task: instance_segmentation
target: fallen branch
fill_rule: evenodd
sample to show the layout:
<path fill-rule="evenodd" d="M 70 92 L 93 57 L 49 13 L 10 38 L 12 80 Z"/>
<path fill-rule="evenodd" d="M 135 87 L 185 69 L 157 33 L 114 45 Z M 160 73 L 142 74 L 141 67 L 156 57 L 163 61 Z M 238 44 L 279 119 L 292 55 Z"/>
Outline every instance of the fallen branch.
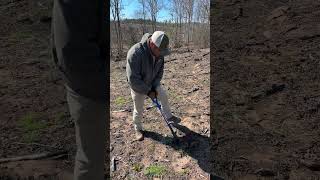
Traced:
<path fill-rule="evenodd" d="M 34 145 L 38 146 L 47 147 L 58 149 L 61 149 L 59 147 L 47 145 L 42 144 L 38 143 L 28 143 L 14 142 L 14 144 L 25 145 Z"/>
<path fill-rule="evenodd" d="M 202 55 L 203 57 L 211 53 L 209 52 L 207 53 L 206 53 Z"/>
<path fill-rule="evenodd" d="M 47 158 L 47 159 L 52 160 L 59 159 L 64 157 L 68 155 L 66 154 L 62 154 L 60 155 L 59 155 Z"/>
<path fill-rule="evenodd" d="M 26 160 L 35 160 L 49 158 L 55 158 L 59 157 L 58 158 L 62 157 L 62 155 L 67 155 L 67 151 L 59 151 L 61 152 L 57 152 L 51 153 L 50 152 L 35 154 L 22 156 L 16 157 L 6 158 L 0 159 L 0 165 L 1 163 L 12 162 Z"/>
<path fill-rule="evenodd" d="M 112 113 L 125 112 L 128 110 L 114 110 L 116 111 L 112 111 Z"/>
<path fill-rule="evenodd" d="M 315 161 L 309 160 L 305 160 L 301 159 L 300 161 L 299 159 L 300 164 L 301 164 L 313 171 L 319 171 L 320 169 L 320 163 Z"/>
<path fill-rule="evenodd" d="M 263 176 L 275 176 L 275 174 L 273 170 L 269 169 L 259 168 L 261 169 L 256 170 L 255 173 L 260 175 Z"/>
<path fill-rule="evenodd" d="M 177 58 L 173 58 L 173 59 L 168 60 L 163 63 L 166 63 L 171 62 L 177 60 Z"/>
<path fill-rule="evenodd" d="M 200 75 L 203 75 L 210 74 L 210 72 L 204 72 L 202 73 L 187 74 L 183 75 L 185 74 L 179 74 L 175 76 L 164 78 L 162 79 L 172 79 L 176 78 L 189 77 L 196 77 Z"/>
<path fill-rule="evenodd" d="M 123 110 L 118 110 L 110 111 L 113 113 L 126 112 L 131 112 L 133 110 L 129 109 L 121 109 Z"/>
<path fill-rule="evenodd" d="M 312 96 L 306 97 L 303 99 L 306 100 L 313 98 L 317 98 L 320 97 L 320 95 L 316 95 Z"/>
<path fill-rule="evenodd" d="M 40 63 L 42 62 L 38 60 L 33 60 L 35 61 L 24 62 L 17 65 L 17 67 L 19 67 L 23 65 L 30 65 L 28 66 L 33 65 Z"/>
<path fill-rule="evenodd" d="M 185 77 L 193 76 L 197 76 L 201 75 L 210 74 L 210 72 L 205 72 L 201 73 L 195 74 L 189 74 L 183 76 Z"/>
<path fill-rule="evenodd" d="M 194 92 L 198 91 L 200 88 L 198 87 L 194 87 L 189 91 L 187 92 L 188 94 Z"/>
<path fill-rule="evenodd" d="M 228 4 L 226 5 L 228 6 L 232 6 L 237 4 L 240 3 L 240 0 L 236 0 Z"/>

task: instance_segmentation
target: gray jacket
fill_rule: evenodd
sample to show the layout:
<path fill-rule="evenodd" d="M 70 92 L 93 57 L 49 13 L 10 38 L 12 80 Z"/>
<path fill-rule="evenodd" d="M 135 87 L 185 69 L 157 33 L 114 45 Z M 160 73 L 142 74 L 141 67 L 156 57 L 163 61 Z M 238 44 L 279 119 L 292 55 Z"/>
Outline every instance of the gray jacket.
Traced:
<path fill-rule="evenodd" d="M 153 87 L 154 89 L 159 86 L 163 75 L 164 63 L 164 58 L 160 56 L 160 59 L 154 61 L 149 48 L 147 44 L 149 38 L 152 34 L 147 33 L 142 36 L 141 42 L 136 44 L 131 47 L 127 54 L 127 62 L 126 66 L 127 80 L 131 88 L 135 91 L 142 94 L 147 94 Z"/>

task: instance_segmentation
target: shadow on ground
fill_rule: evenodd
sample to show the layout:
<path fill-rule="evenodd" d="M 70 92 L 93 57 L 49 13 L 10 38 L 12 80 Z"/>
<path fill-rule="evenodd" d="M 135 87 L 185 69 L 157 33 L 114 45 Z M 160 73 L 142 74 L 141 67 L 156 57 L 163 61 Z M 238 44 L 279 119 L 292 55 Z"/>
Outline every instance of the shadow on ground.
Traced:
<path fill-rule="evenodd" d="M 198 161 L 198 164 L 200 168 L 204 171 L 209 174 L 211 174 L 211 179 L 219 180 L 223 180 L 217 176 L 213 175 L 215 174 L 212 169 L 212 166 L 210 160 L 210 154 L 209 137 L 200 134 L 195 132 L 184 126 L 179 124 L 175 124 L 174 127 L 178 130 L 178 134 L 181 133 L 184 135 L 181 138 L 179 135 L 179 140 L 175 142 L 173 137 L 164 136 L 158 133 L 149 131 L 144 131 L 144 135 L 146 138 L 150 138 L 163 144 L 171 147 L 175 150 L 181 150 L 189 156 L 194 159 Z"/>

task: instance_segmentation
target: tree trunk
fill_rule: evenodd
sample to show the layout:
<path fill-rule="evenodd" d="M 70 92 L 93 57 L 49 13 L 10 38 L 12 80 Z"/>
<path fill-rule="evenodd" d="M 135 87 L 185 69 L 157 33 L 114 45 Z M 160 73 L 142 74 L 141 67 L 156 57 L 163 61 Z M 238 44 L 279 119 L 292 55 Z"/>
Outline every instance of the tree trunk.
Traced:
<path fill-rule="evenodd" d="M 118 32 L 117 30 L 118 34 L 117 36 L 118 42 L 118 53 L 119 57 L 121 56 L 123 47 L 122 46 L 122 35 L 121 31 L 120 16 L 120 9 L 119 4 L 117 4 L 116 11 L 117 24 Z"/>

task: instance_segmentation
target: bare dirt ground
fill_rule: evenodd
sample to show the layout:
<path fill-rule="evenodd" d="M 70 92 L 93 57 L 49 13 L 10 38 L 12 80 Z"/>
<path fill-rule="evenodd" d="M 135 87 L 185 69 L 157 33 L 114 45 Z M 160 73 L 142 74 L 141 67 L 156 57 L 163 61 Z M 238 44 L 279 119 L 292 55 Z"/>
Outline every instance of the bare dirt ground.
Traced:
<path fill-rule="evenodd" d="M 62 152 L 61 156 L 57 157 L 51 157 L 51 160 L 23 161 L 8 163 L 0 163 L 0 178 L 8 178 L 21 177 L 25 178 L 32 177 L 46 179 L 57 176 L 61 172 L 72 167 L 75 150 L 74 128 L 72 123 L 69 119 L 63 82 L 53 65 L 53 61 L 51 58 L 50 45 L 51 1 L 1 0 L 0 5 L 0 101 L 0 158 L 7 158 L 44 152 L 49 153 Z"/>
<path fill-rule="evenodd" d="M 206 179 L 212 162 L 214 172 L 228 179 L 319 179 L 320 140 L 319 111 L 320 106 L 319 83 L 320 5 L 319 1 L 272 0 L 262 1 L 246 0 L 242 1 L 229 0 L 211 2 L 212 17 L 211 30 L 212 90 L 211 113 L 209 113 L 209 49 L 192 49 L 190 53 L 183 49 L 177 50 L 167 60 L 165 76 L 163 82 L 168 91 L 173 113 L 183 118 L 181 124 L 187 128 L 185 141 L 178 145 L 172 144 L 170 133 L 160 116 L 154 109 L 145 112 L 144 126 L 148 131 L 147 136 L 143 142 L 131 142 L 133 135 L 133 128 L 130 123 L 132 106 L 128 86 L 125 81 L 124 61 L 112 62 L 111 131 L 111 157 L 115 157 L 116 168 L 112 173 L 113 179 L 142 179 L 154 174 L 161 174 L 189 179 Z M 44 179 L 71 174 L 65 171 L 72 168 L 75 149 L 73 124 L 69 120 L 63 82 L 60 76 L 54 72 L 50 55 L 50 1 L 0 0 L 0 158 L 5 158 L 44 152 L 62 152 L 62 156 L 56 156 L 46 160 L 12 162 L 0 164 L 0 177 L 9 179 L 11 177 L 36 177 Z M 211 161 L 208 155 L 209 115 L 212 115 L 211 132 L 215 138 L 211 151 Z M 146 100 L 146 106 L 152 103 Z M 242 7 L 242 14 L 238 7 Z"/>
<path fill-rule="evenodd" d="M 209 121 L 210 114 L 209 109 L 209 77 L 210 53 L 209 49 L 191 49 L 181 48 L 173 51 L 173 53 L 165 59 L 165 71 L 162 83 L 167 91 L 169 100 L 173 114 L 179 116 L 182 120 L 179 127 L 181 134 L 181 140 L 179 144 L 175 144 L 172 140 L 172 136 L 169 130 L 157 109 L 146 110 L 144 114 L 143 125 L 146 131 L 146 138 L 141 142 L 134 141 L 134 129 L 132 123 L 132 110 L 133 106 L 130 93 L 130 89 L 126 80 L 126 76 L 125 67 L 126 63 L 125 59 L 117 62 L 111 61 L 111 131 L 111 158 L 115 157 L 116 168 L 111 175 L 112 179 L 146 179 L 158 175 L 162 175 L 165 179 L 169 178 L 178 179 L 209 179 L 209 136 L 210 132 Z M 145 107 L 152 105 L 151 100 L 145 99 Z"/>
<path fill-rule="evenodd" d="M 320 25 L 319 21 L 320 13 L 320 1 L 289 1 L 285 0 L 279 1 L 272 0 L 262 1 L 247 0 L 243 1 L 227 0 L 229 1 L 211 1 L 211 34 L 212 64 L 211 68 L 213 84 L 212 88 L 213 100 L 211 101 L 213 121 L 211 125 L 215 140 L 212 153 L 213 157 L 214 172 L 228 179 L 320 179 L 320 140 L 320 128 L 319 115 L 320 101 L 319 91 Z"/>
<path fill-rule="evenodd" d="M 0 159 L 45 153 L 60 153 L 42 160 L 31 160 L 11 162 L 0 162 L 0 179 L 32 178 L 37 179 L 71 179 L 75 152 L 75 142 L 73 122 L 69 118 L 63 80 L 52 62 L 50 45 L 51 1 L 42 0 L 36 1 L 10 0 L 1 0 L 0 5 L 0 94 Z M 185 177 L 185 179 L 208 179 L 209 168 L 208 164 L 209 150 L 208 140 L 209 132 L 209 49 L 190 49 L 182 48 L 176 50 L 167 60 L 165 74 L 163 82 L 167 90 L 173 113 L 183 118 L 181 124 L 180 129 L 184 130 L 185 140 L 179 145 L 172 144 L 170 133 L 159 113 L 154 109 L 145 112 L 144 126 L 148 131 L 147 136 L 143 142 L 130 142 L 133 136 L 133 132 L 131 112 L 128 112 L 132 107 L 128 86 L 125 80 L 124 60 L 116 62 L 112 60 L 111 79 L 111 111 L 111 154 L 116 160 L 116 170 L 112 172 L 112 179 L 143 179 L 148 178 L 152 175 L 163 175 L 177 179 Z M 146 107 L 152 102 L 146 101 Z M 121 113 L 113 111 L 127 110 Z M 109 147 L 105 147 L 108 154 Z"/>

